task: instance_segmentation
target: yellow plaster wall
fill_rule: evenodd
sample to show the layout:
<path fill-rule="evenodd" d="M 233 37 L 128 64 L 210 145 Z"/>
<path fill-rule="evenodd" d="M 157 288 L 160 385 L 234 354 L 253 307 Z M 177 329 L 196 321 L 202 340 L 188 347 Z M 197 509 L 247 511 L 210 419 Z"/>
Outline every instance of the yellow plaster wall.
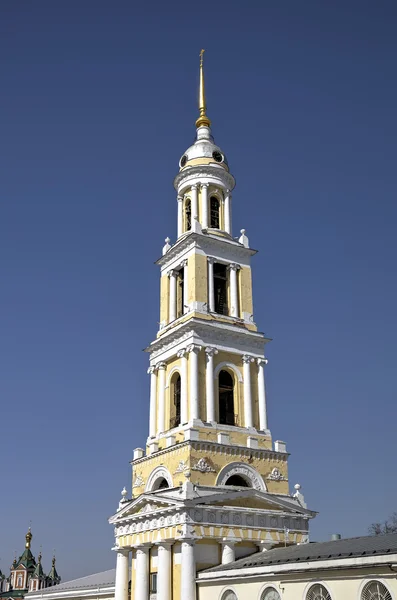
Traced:
<path fill-rule="evenodd" d="M 253 306 L 252 283 L 252 275 L 250 267 L 243 266 L 239 271 L 239 288 L 240 306 L 241 316 L 245 312 L 253 314 Z"/>
<path fill-rule="evenodd" d="M 204 255 L 195 253 L 188 256 L 188 299 L 189 303 L 195 302 L 207 302 L 207 257 Z"/>
<path fill-rule="evenodd" d="M 160 277 L 160 323 L 168 323 L 169 314 L 169 278 L 167 274 Z"/>

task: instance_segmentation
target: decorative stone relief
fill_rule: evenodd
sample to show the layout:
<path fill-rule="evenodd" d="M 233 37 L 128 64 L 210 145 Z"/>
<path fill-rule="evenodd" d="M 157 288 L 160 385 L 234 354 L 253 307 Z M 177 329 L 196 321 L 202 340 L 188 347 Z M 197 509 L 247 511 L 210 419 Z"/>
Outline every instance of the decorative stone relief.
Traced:
<path fill-rule="evenodd" d="M 229 522 L 229 514 L 227 513 L 222 513 L 221 518 L 221 522 L 224 524 L 228 524 Z"/>
<path fill-rule="evenodd" d="M 137 475 L 134 480 L 132 487 L 134 488 L 141 487 L 144 485 L 144 480 L 141 475 Z"/>
<path fill-rule="evenodd" d="M 175 474 L 184 472 L 187 468 L 188 470 L 188 465 L 187 461 L 183 460 L 181 460 L 178 465 L 176 471 L 175 469 Z"/>
<path fill-rule="evenodd" d="M 254 525 L 254 516 L 252 515 L 247 515 L 246 520 L 247 525 L 252 526 Z"/>
<path fill-rule="evenodd" d="M 240 525 L 242 523 L 242 519 L 240 514 L 234 514 L 233 517 L 233 523 L 237 525 Z"/>
<path fill-rule="evenodd" d="M 279 469 L 277 468 L 273 468 L 271 472 L 267 477 L 267 479 L 277 481 L 287 481 L 287 478 L 283 476 Z"/>
<path fill-rule="evenodd" d="M 205 458 L 200 458 L 197 463 L 193 466 L 192 465 L 192 470 L 199 471 L 202 473 L 209 472 L 216 472 L 215 470 Z"/>
<path fill-rule="evenodd" d="M 211 523 L 215 523 L 216 521 L 216 516 L 214 512 L 209 512 L 208 515 L 208 521 Z"/>

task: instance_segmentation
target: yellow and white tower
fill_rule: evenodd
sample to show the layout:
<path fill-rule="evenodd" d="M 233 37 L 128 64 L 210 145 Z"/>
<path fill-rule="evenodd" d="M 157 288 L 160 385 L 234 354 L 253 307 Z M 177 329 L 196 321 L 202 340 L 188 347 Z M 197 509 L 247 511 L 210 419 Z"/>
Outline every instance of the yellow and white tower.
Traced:
<path fill-rule="evenodd" d="M 232 236 L 232 191 L 235 185 L 224 152 L 214 143 L 206 110 L 202 52 L 200 58 L 200 90 L 196 142 L 182 155 L 174 184 L 177 194 L 177 240 L 172 246 L 168 237 L 158 262 L 161 272 L 160 295 L 160 328 L 156 338 L 147 349 L 150 355 L 150 420 L 146 450 L 138 448 L 134 451 L 132 499 L 124 489 L 117 513 L 109 520 L 115 527 L 117 560 L 116 575 L 116 600 L 128 600 L 129 572 L 131 566 L 131 598 L 135 600 L 195 600 L 197 571 L 279 545 L 307 542 L 308 538 L 308 521 L 316 514 L 307 509 L 298 484 L 293 495 L 289 493 L 286 444 L 280 441 L 272 442 L 267 420 L 264 368 L 267 362 L 263 348 L 269 340 L 257 330 L 253 314 L 251 257 L 255 254 L 243 229 L 238 239 Z"/>

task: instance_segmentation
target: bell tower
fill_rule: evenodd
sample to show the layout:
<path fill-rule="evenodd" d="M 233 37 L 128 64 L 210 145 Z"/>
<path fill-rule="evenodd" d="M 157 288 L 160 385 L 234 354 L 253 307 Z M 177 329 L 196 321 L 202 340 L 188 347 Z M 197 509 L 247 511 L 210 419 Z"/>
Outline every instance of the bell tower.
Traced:
<path fill-rule="evenodd" d="M 174 180 L 177 199 L 177 238 L 173 245 L 168 237 L 157 263 L 160 269 L 160 326 L 156 338 L 148 347 L 150 383 L 149 433 L 145 448 L 136 448 L 132 464 L 133 477 L 131 499 L 125 489 L 117 512 L 109 521 L 115 525 L 117 559 L 116 600 L 127 600 L 125 593 L 131 551 L 133 564 L 131 587 L 134 600 L 147 600 L 155 594 L 161 600 L 195 600 L 195 571 L 282 544 L 301 543 L 308 540 L 308 520 L 316 514 L 308 510 L 298 485 L 294 494 L 290 496 L 288 478 L 288 456 L 284 441 L 273 442 L 267 421 L 264 347 L 269 341 L 255 324 L 252 292 L 251 259 L 255 253 L 244 230 L 235 239 L 232 227 L 232 195 L 235 185 L 225 153 L 215 144 L 207 114 L 202 51 L 200 57 L 199 117 L 196 122 L 196 140 L 179 159 L 179 170 Z"/>

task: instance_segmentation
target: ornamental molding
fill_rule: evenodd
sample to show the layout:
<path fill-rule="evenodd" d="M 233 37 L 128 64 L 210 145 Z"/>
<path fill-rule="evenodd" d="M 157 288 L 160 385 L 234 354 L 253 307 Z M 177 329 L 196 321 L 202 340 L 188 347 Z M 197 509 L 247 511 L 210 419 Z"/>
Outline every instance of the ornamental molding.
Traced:
<path fill-rule="evenodd" d="M 233 462 L 228 465 L 222 469 L 218 476 L 216 484 L 220 486 L 225 486 L 229 478 L 234 475 L 239 475 L 249 482 L 253 488 L 262 492 L 268 491 L 261 475 L 253 468 L 245 463 L 237 462 Z"/>
<path fill-rule="evenodd" d="M 196 464 L 192 466 L 192 470 L 199 471 L 202 473 L 215 472 L 217 471 L 213 468 L 208 460 L 204 458 L 200 458 Z"/>
<path fill-rule="evenodd" d="M 276 468 L 273 468 L 271 472 L 267 477 L 268 480 L 279 481 L 288 481 L 288 479 L 282 475 L 282 474 L 279 469 L 275 467 Z"/>
<path fill-rule="evenodd" d="M 235 186 L 235 180 L 233 176 L 222 168 L 209 165 L 199 165 L 191 167 L 177 174 L 174 180 L 174 187 L 179 194 L 182 186 L 188 184 L 190 180 L 194 180 L 202 178 L 209 178 L 221 182 L 222 186 L 226 189 L 232 190 Z M 196 185 L 193 181 L 191 185 Z"/>
<path fill-rule="evenodd" d="M 132 487 L 134 488 L 141 487 L 144 485 L 144 480 L 141 475 L 137 475 L 134 480 L 133 483 Z"/>
<path fill-rule="evenodd" d="M 189 466 L 186 460 L 181 460 L 178 465 L 174 473 L 175 474 L 179 473 L 183 473 L 184 471 L 189 469 Z"/>

